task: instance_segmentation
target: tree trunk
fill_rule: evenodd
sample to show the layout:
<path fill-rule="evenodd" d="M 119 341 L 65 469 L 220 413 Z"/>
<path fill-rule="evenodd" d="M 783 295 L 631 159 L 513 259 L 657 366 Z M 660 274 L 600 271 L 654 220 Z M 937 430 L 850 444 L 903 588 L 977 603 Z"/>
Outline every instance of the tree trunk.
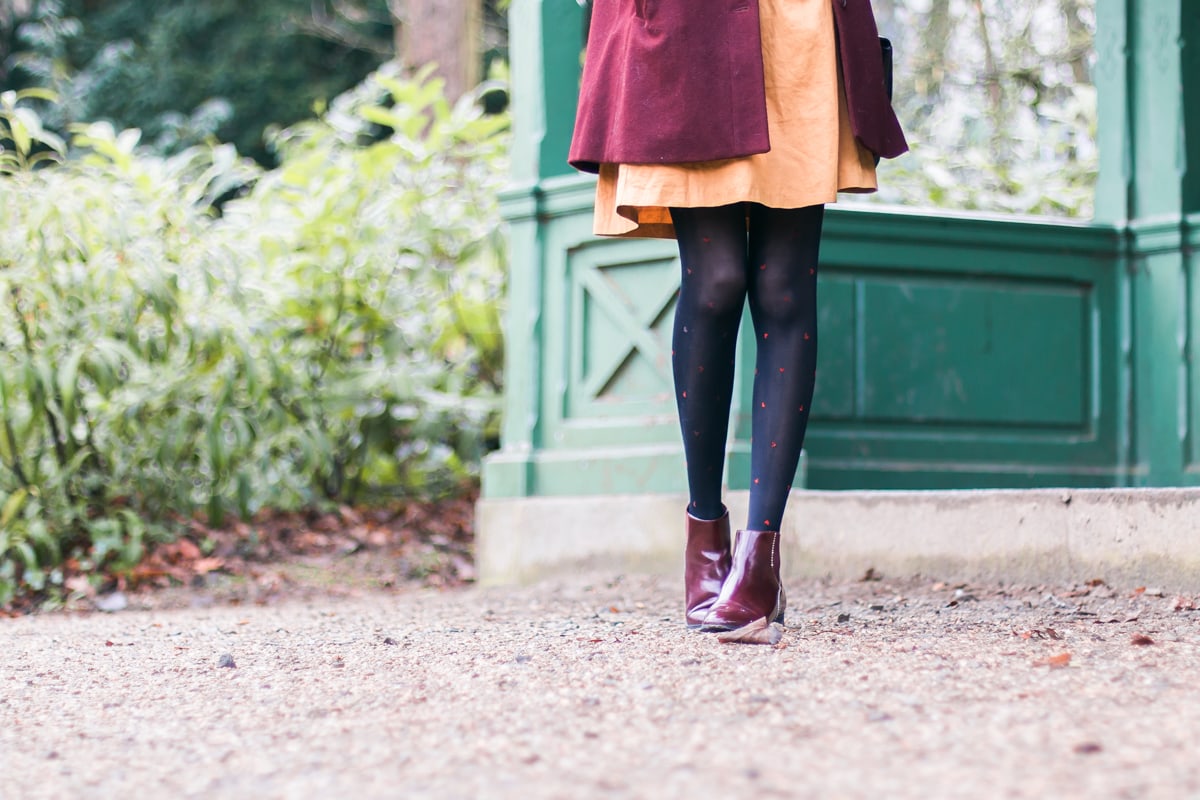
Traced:
<path fill-rule="evenodd" d="M 918 92 L 934 99 L 940 96 L 946 69 L 947 52 L 954 25 L 950 0 L 933 0 L 920 34 L 921 43 L 915 56 L 914 85 Z"/>
<path fill-rule="evenodd" d="M 1060 10 L 1066 22 L 1068 33 L 1068 48 L 1066 54 L 1076 84 L 1084 84 L 1092 82 L 1088 65 L 1088 58 L 1093 48 L 1093 35 L 1081 18 L 1084 3 L 1079 0 L 1060 0 Z"/>
<path fill-rule="evenodd" d="M 481 8 L 479 0 L 389 0 L 389 6 L 396 21 L 396 55 L 406 69 L 415 70 L 429 63 L 437 63 L 437 75 L 445 79 L 446 95 L 452 102 L 479 83 L 480 62 L 479 45 L 481 33 Z"/>
<path fill-rule="evenodd" d="M 1002 86 L 1000 69 L 992 43 L 988 25 L 988 17 L 981 0 L 974 0 L 974 6 L 976 14 L 979 34 L 979 38 L 982 44 L 985 66 L 984 83 L 988 89 L 993 119 L 997 125 L 997 131 L 1001 130 L 1004 116 Z"/>

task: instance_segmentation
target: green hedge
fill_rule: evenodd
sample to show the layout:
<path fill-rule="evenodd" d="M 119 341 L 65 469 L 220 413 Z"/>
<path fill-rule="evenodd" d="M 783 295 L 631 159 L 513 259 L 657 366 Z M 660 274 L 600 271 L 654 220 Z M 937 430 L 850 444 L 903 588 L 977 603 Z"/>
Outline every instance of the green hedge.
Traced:
<path fill-rule="evenodd" d="M 507 120 L 481 115 L 469 97 L 451 109 L 435 82 L 380 73 L 335 102 L 321 118 L 273 134 L 282 166 L 266 173 L 225 145 L 196 148 L 166 160 L 139 152 L 138 133 L 96 124 L 76 129 L 69 145 L 41 131 L 29 97 L 5 94 L 0 107 L 0 192 L 0 606 L 19 592 L 55 592 L 63 559 L 72 558 L 85 570 L 130 568 L 150 540 L 171 537 L 185 519 L 202 513 L 215 525 L 230 515 L 443 494 L 471 480 L 495 424 L 501 364 L 500 305 L 503 295 L 503 249 L 495 194 L 506 173 Z"/>

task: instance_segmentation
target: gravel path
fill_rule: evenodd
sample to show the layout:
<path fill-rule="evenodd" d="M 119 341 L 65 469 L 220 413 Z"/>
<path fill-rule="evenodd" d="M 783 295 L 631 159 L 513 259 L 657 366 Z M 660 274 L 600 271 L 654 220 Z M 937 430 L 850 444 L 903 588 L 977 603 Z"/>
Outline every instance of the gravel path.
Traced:
<path fill-rule="evenodd" d="M 280 605 L 43 616 L 0 621 L 0 798 L 180 797 L 633 798 L 869 797 L 1200 798 L 1200 615 L 1189 600 L 1098 587 L 951 587 L 924 580 L 790 585 L 789 625 L 779 646 L 727 645 L 681 628 L 677 581 L 587 575 L 515 590 L 428 591 L 287 602 Z"/>

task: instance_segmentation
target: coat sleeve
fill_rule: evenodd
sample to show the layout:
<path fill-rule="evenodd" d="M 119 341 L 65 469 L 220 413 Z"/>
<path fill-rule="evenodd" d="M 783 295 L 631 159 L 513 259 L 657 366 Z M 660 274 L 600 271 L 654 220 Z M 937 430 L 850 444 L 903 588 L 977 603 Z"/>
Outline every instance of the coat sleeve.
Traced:
<path fill-rule="evenodd" d="M 838 40 L 838 49 L 852 131 L 857 139 L 870 151 L 882 158 L 895 158 L 908 150 L 908 145 L 887 93 L 877 26 L 869 0 L 832 0 Z"/>
<path fill-rule="evenodd" d="M 595 0 L 569 162 L 579 170 L 597 172 L 600 163 L 680 163 L 740 157 L 770 150 L 758 10 L 753 0 Z M 697 13 L 697 3 L 702 1 L 704 13 Z"/>

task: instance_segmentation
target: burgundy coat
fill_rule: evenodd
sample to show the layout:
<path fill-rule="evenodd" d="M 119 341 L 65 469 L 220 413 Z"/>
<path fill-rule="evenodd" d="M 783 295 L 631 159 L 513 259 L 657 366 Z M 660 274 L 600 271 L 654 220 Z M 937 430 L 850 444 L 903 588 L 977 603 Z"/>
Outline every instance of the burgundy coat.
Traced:
<path fill-rule="evenodd" d="M 597 172 L 600 163 L 677 163 L 741 157 L 770 150 L 757 0 L 595 0 L 569 163 L 582 171 Z M 876 25 L 869 0 L 832 0 L 851 126 L 860 142 L 879 157 L 895 158 L 908 148 L 886 93 Z"/>

